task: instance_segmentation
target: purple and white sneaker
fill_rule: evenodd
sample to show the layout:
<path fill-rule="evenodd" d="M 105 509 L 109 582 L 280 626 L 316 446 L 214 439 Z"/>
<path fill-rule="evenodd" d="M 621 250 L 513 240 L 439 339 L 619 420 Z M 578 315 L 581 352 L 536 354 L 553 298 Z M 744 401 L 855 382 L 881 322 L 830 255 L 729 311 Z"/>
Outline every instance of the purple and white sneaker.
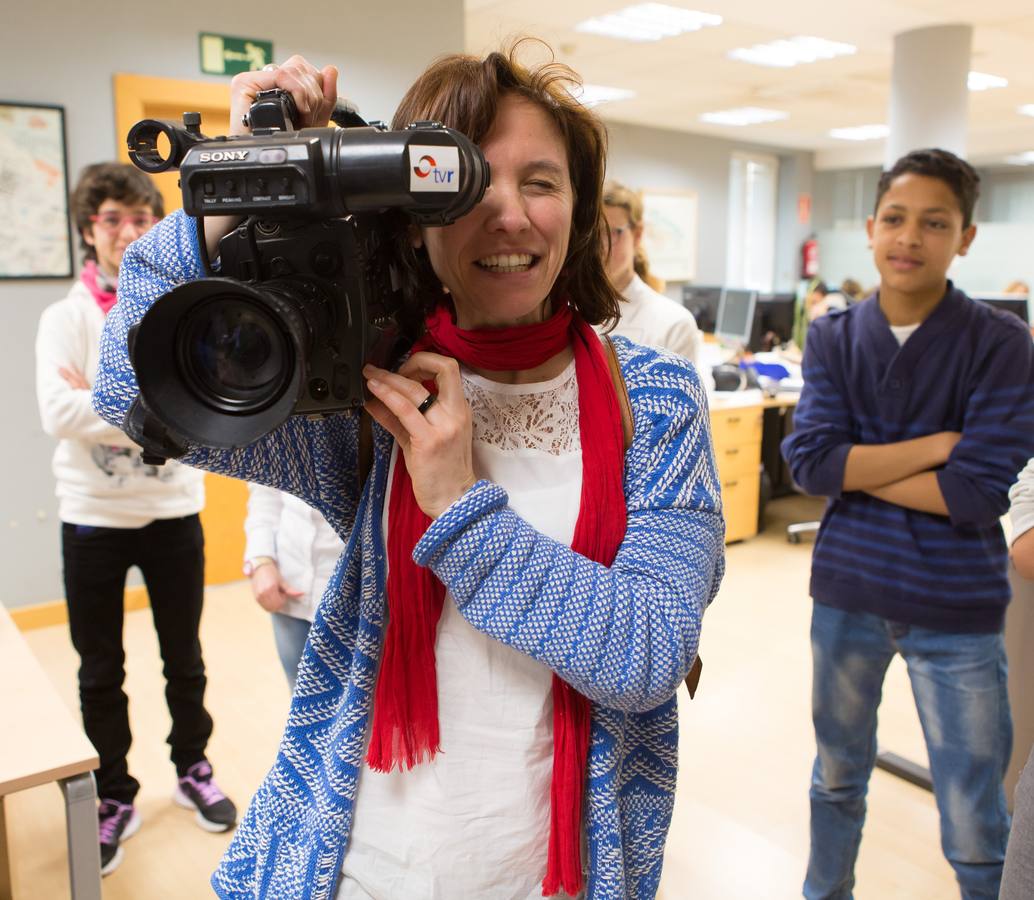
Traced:
<path fill-rule="evenodd" d="M 106 876 L 116 869 L 122 861 L 124 854 L 120 842 L 132 836 L 140 827 L 141 819 L 132 804 L 125 804 L 113 799 L 101 799 L 98 808 L 98 828 L 101 864 L 101 875 Z"/>
<path fill-rule="evenodd" d="M 174 797 L 175 802 L 182 807 L 196 810 L 196 821 L 200 827 L 210 832 L 222 832 L 234 827 L 237 819 L 237 811 L 234 805 L 217 786 L 212 777 L 212 769 L 208 760 L 201 760 L 190 767 L 185 775 L 179 778 Z"/>

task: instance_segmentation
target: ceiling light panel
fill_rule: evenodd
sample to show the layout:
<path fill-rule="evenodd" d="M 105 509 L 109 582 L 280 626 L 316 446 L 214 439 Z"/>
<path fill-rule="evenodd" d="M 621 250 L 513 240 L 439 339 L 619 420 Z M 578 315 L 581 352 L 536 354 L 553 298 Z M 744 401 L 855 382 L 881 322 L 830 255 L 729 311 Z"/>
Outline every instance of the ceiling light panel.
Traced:
<path fill-rule="evenodd" d="M 700 121 L 711 124 L 734 126 L 745 126 L 780 121 L 788 118 L 788 113 L 782 111 L 753 107 L 742 107 L 726 110 L 704 113 L 699 116 Z"/>
<path fill-rule="evenodd" d="M 1031 150 L 1018 154 L 1005 157 L 1005 162 L 1012 165 L 1026 165 L 1024 166 L 1034 165 L 1034 150 Z"/>
<path fill-rule="evenodd" d="M 856 126 L 831 129 L 828 134 L 834 138 L 841 140 L 856 141 L 866 141 L 882 139 L 887 137 L 889 133 L 889 127 L 885 124 L 872 124 L 870 125 Z"/>
<path fill-rule="evenodd" d="M 1018 107 L 1017 110 L 1022 115 L 1034 117 L 1034 104 L 1026 104 Z"/>
<path fill-rule="evenodd" d="M 573 97 L 586 107 L 595 107 L 606 103 L 633 98 L 637 95 L 634 91 L 615 87 L 591 84 L 586 84 L 572 88 L 570 92 Z"/>
<path fill-rule="evenodd" d="M 818 37 L 804 35 L 732 50 L 728 54 L 729 58 L 762 66 L 787 68 L 855 54 L 858 48 L 853 45 L 826 40 Z"/>
<path fill-rule="evenodd" d="M 1008 86 L 1008 80 L 1002 77 L 985 73 L 970 71 L 968 74 L 968 82 L 967 86 L 970 91 L 982 91 L 990 89 L 1001 88 Z"/>
<path fill-rule="evenodd" d="M 642 3 L 620 9 L 605 15 L 591 18 L 575 25 L 577 31 L 633 41 L 646 42 L 659 40 L 698 30 L 704 27 L 713 27 L 722 24 L 722 16 L 658 3 Z"/>

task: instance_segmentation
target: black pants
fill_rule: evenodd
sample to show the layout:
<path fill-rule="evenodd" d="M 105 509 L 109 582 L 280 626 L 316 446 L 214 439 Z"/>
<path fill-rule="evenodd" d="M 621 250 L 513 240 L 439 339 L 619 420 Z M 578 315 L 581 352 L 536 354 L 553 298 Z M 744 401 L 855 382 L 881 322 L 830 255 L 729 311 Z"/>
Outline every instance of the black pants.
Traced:
<path fill-rule="evenodd" d="M 98 796 L 131 803 L 140 785 L 128 772 L 127 756 L 131 743 L 127 696 L 123 690 L 125 655 L 123 645 L 124 593 L 127 570 L 134 565 L 140 567 L 148 592 L 166 680 L 166 698 L 173 725 L 167 740 L 179 775 L 203 757 L 213 722 L 203 704 L 206 679 L 198 633 L 203 602 L 204 542 L 198 515 L 157 521 L 141 528 L 122 529 L 62 524 L 64 578 L 72 642 L 80 657 L 79 681 L 80 701 L 85 730 L 101 759 L 97 777 Z"/>

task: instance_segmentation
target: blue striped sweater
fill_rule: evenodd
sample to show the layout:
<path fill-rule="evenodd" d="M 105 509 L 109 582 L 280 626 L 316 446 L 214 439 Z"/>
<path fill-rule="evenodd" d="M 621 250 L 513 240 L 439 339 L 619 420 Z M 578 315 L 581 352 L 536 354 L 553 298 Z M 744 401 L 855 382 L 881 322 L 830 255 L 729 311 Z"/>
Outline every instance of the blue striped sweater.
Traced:
<path fill-rule="evenodd" d="M 873 613 L 897 621 L 949 632 L 993 632 L 1001 629 L 1010 595 L 1007 577 L 1007 550 L 999 520 L 1008 508 L 1008 489 L 1034 451 L 1034 353 L 1030 334 L 1018 318 L 973 301 L 950 284 L 943 300 L 903 345 L 899 346 L 875 297 L 815 321 L 808 334 L 804 364 L 804 386 L 791 434 L 782 447 L 796 483 L 809 493 L 830 497 L 814 549 L 810 592 L 816 601 L 842 609 Z M 863 492 L 842 492 L 846 459 L 852 444 L 884 444 L 949 430 L 963 435 L 937 477 L 950 517 L 928 514 L 881 501 Z"/>
<path fill-rule="evenodd" d="M 657 890 L 675 788 L 678 735 L 676 691 L 696 655 L 703 612 L 716 593 L 724 567 L 722 516 L 705 397 L 694 371 L 683 359 L 615 340 L 634 412 L 635 435 L 626 455 L 624 485 L 628 510 L 628 531 L 612 567 L 604 567 L 537 533 L 508 507 L 504 490 L 482 480 L 431 526 L 413 551 L 416 562 L 432 567 L 472 626 L 544 663 L 593 701 L 586 807 L 589 900 L 653 897 Z M 220 898 L 325 899 L 333 896 L 347 844 L 357 783 L 363 760 L 385 621 L 385 560 L 381 521 L 392 438 L 375 425 L 373 469 L 362 491 L 357 483 L 357 418 L 343 414 L 316 422 L 298 416 L 255 444 L 228 452 L 194 448 L 185 459 L 189 464 L 293 492 L 318 508 L 347 544 L 316 615 L 277 759 L 244 815 L 212 883 Z M 138 391 L 126 349 L 127 331 L 164 291 L 201 275 L 194 222 L 175 213 L 128 249 L 120 272 L 119 302 L 107 319 L 93 404 L 109 422 L 120 424 Z"/>

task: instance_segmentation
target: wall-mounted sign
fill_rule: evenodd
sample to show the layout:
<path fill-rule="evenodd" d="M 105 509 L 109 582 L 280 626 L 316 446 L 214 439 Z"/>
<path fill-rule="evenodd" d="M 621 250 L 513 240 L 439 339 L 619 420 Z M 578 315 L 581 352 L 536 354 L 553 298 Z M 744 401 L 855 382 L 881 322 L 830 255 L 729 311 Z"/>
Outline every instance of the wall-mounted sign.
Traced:
<path fill-rule="evenodd" d="M 803 192 L 798 194 L 798 220 L 800 225 L 809 225 L 811 221 L 812 205 L 812 194 Z"/>
<path fill-rule="evenodd" d="M 273 42 L 253 39 L 219 35 L 208 33 L 200 33 L 200 59 L 202 73 L 231 76 L 243 72 L 260 69 L 273 62 Z"/>

